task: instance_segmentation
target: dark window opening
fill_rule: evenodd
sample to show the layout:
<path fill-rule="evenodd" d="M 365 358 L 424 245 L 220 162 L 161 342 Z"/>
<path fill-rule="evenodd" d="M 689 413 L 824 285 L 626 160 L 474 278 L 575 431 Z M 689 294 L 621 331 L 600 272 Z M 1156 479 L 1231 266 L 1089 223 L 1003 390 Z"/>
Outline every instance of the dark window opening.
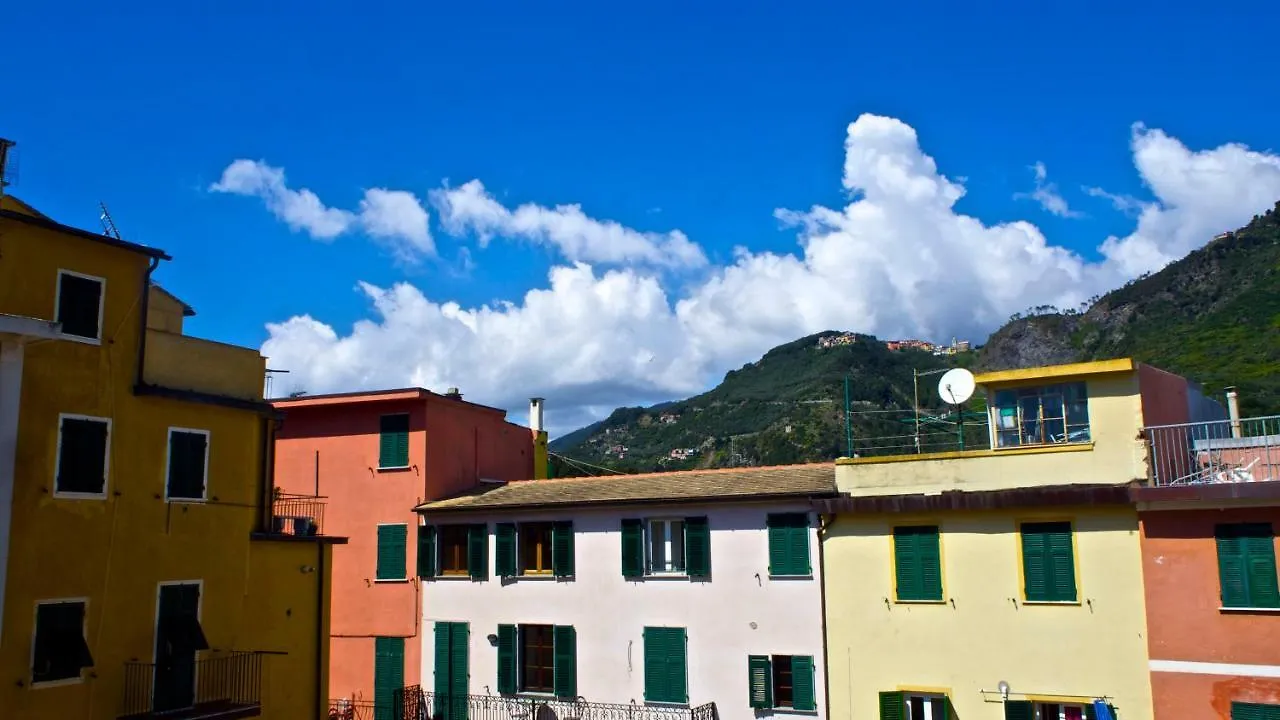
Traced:
<path fill-rule="evenodd" d="M 520 651 L 520 691 L 550 693 L 554 692 L 554 668 L 555 662 L 553 628 L 547 625 L 520 625 L 519 629 Z"/>
<path fill-rule="evenodd" d="M 96 340 L 100 338 L 99 318 L 102 299 L 103 284 L 100 280 L 82 277 L 64 272 L 59 274 L 57 322 L 61 323 L 61 332 L 66 335 Z"/>

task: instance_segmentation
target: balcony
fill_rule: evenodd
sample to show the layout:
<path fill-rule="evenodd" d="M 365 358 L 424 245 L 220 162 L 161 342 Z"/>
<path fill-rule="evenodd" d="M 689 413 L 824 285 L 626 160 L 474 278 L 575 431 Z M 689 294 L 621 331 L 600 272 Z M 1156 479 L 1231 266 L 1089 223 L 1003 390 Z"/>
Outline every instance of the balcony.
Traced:
<path fill-rule="evenodd" d="M 491 695 L 468 695 L 448 696 L 422 691 L 418 686 L 410 686 L 389 702 L 379 703 L 373 701 L 331 700 L 328 716 L 329 720 L 492 720 L 719 720 L 715 702 L 692 707 L 656 706 L 637 704 L 613 704 L 590 702 L 580 698 L 573 700 L 552 698 Z"/>
<path fill-rule="evenodd" d="M 277 493 L 273 501 L 271 525 L 267 533 L 276 536 L 315 537 L 323 535 L 324 512 L 327 498 L 320 496 L 301 495 Z"/>
<path fill-rule="evenodd" d="M 152 663 L 130 662 L 125 664 L 124 699 L 120 720 L 229 720 L 261 716 L 262 652 L 238 652 L 218 653 L 214 652 L 207 657 L 201 657 L 189 664 L 161 666 Z"/>
<path fill-rule="evenodd" d="M 1151 485 L 1159 487 L 1189 486 L 1280 481 L 1280 416 L 1261 417 L 1145 427 L 1142 432 L 1148 449 L 1148 480 Z"/>

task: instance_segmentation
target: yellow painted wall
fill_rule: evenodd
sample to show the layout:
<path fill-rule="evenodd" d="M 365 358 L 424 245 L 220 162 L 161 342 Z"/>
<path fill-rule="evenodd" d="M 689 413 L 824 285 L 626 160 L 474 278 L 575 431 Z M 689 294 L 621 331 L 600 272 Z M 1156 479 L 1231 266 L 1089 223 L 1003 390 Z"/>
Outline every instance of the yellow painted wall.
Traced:
<path fill-rule="evenodd" d="M 180 335 L 183 331 L 184 316 L 182 303 L 174 297 L 152 286 L 149 291 L 147 326 L 152 329 Z"/>
<path fill-rule="evenodd" d="M 836 476 L 839 490 L 861 496 L 938 492 L 950 490 L 980 491 L 1016 487 L 1081 483 L 1122 483 L 1146 477 L 1145 446 L 1137 436 L 1143 424 L 1137 372 L 1093 376 L 1086 380 L 1093 443 L 1026 448 L 847 459 L 838 460 Z M 1051 382 L 1063 382 L 1071 378 L 1054 378 Z M 987 389 L 989 394 L 997 388 L 993 386 Z"/>
<path fill-rule="evenodd" d="M 265 373 L 265 360 L 256 350 L 180 335 L 148 329 L 146 364 L 146 375 L 148 382 L 172 388 L 198 391 L 249 400 L 262 400 Z"/>
<path fill-rule="evenodd" d="M 317 585 L 315 575 L 298 573 L 304 563 L 315 565 L 316 545 L 251 540 L 261 499 L 263 419 L 254 412 L 133 394 L 143 282 L 148 257 L 63 233 L 0 219 L 0 312 L 52 320 L 59 267 L 107 279 L 102 342 L 99 346 L 66 340 L 29 344 L 26 349 L 19 420 L 11 544 L 0 656 L 0 718 L 114 719 L 121 710 L 125 662 L 152 660 L 158 582 L 202 580 L 201 621 L 210 645 L 219 650 L 287 650 L 289 656 L 267 658 L 269 685 L 263 701 L 291 703 L 285 707 L 266 706 L 263 717 L 295 717 L 297 693 L 315 693 L 313 633 Z M 87 597 L 87 641 L 95 663 L 79 684 L 29 688 L 33 627 L 36 601 Z M 70 500 L 52 497 L 59 412 L 111 418 L 107 498 Z M 149 381 L 190 379 L 178 387 L 255 389 L 259 399 L 262 385 L 261 358 L 250 349 L 220 353 L 166 352 L 163 346 L 148 363 Z M 209 430 L 208 503 L 170 504 L 163 501 L 168 427 Z M 193 348 L 188 339 L 169 335 L 170 348 Z M 282 607 L 295 615 L 276 627 Z"/>
<path fill-rule="evenodd" d="M 289 653 L 265 657 L 263 677 L 263 697 L 264 717 L 287 718 L 322 718 L 327 711 L 329 660 L 330 607 L 333 546 L 317 543 L 260 541 L 255 544 L 249 570 L 248 592 L 244 598 L 244 637 L 252 640 L 253 648 Z M 317 592 L 322 592 L 326 603 L 320 615 L 321 631 L 317 637 Z M 320 655 L 321 687 L 317 693 L 315 673 L 317 651 Z M 323 589 L 320 585 L 320 567 L 324 568 Z M 318 701 L 324 704 L 316 711 Z"/>
<path fill-rule="evenodd" d="M 994 690 L 1001 679 L 1009 683 L 1015 700 L 1023 693 L 1046 695 L 1109 695 L 1125 720 L 1148 720 L 1152 718 L 1137 515 L 1130 509 L 1067 508 L 1050 511 L 952 512 L 930 516 L 896 515 L 840 515 L 833 520 L 823 540 L 831 714 L 833 720 L 872 720 L 878 717 L 878 692 L 912 688 L 946 688 L 960 720 L 996 720 L 1003 717 L 1001 704 L 984 700 L 981 690 Z M 1078 604 L 1036 605 L 1022 602 L 1019 521 L 1065 519 L 1075 522 Z M 895 602 L 890 530 L 894 525 L 935 524 L 940 526 L 945 603 L 936 604 Z"/>

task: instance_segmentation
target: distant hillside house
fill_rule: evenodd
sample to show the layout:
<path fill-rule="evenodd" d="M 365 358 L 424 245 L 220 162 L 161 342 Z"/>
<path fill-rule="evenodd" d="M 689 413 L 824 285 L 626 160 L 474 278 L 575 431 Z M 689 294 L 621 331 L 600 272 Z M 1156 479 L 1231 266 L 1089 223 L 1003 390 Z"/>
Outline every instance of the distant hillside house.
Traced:
<path fill-rule="evenodd" d="M 810 499 L 835 496 L 833 464 L 512 482 L 478 494 L 421 504 L 418 533 L 424 638 L 421 682 L 433 712 L 459 719 L 547 704 L 557 717 L 589 717 L 612 711 L 637 719 L 779 716 L 825 717 L 821 585 L 816 517 Z"/>

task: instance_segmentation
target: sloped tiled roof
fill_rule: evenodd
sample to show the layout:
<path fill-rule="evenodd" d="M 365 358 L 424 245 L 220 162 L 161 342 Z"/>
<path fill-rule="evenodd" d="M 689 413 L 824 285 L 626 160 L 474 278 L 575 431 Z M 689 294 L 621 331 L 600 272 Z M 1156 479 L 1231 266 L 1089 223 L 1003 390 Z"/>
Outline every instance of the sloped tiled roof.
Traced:
<path fill-rule="evenodd" d="M 518 508 L 670 502 L 725 501 L 793 497 L 832 496 L 836 494 L 834 463 L 705 470 L 511 482 L 482 492 L 421 504 L 416 509 L 423 512 L 432 512 Z"/>

